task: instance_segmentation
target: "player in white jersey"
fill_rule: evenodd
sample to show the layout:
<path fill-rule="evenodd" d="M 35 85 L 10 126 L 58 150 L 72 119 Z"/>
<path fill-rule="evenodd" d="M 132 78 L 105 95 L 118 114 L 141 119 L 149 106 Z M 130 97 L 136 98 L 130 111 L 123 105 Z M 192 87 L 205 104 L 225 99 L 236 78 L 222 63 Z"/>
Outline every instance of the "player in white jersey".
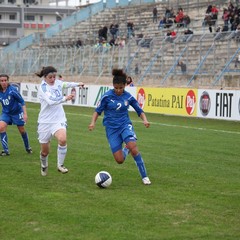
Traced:
<path fill-rule="evenodd" d="M 42 78 L 42 82 L 39 88 L 38 92 L 38 96 L 41 106 L 40 112 L 38 118 L 38 139 L 41 146 L 40 158 L 41 164 L 41 175 L 46 177 L 48 170 L 48 157 L 50 149 L 50 142 L 53 136 L 58 140 L 57 159 L 57 168 L 59 172 L 63 173 L 67 173 L 68 169 L 64 165 L 64 161 L 66 156 L 67 150 L 67 135 L 66 133 L 67 121 L 64 110 L 62 104 L 68 100 L 72 100 L 75 96 L 74 94 L 63 96 L 62 90 L 65 88 L 79 87 L 83 87 L 85 85 L 81 82 L 77 83 L 71 82 L 66 82 L 56 79 L 56 75 L 57 71 L 53 66 L 43 67 L 39 73 L 36 73 L 37 76 Z"/>

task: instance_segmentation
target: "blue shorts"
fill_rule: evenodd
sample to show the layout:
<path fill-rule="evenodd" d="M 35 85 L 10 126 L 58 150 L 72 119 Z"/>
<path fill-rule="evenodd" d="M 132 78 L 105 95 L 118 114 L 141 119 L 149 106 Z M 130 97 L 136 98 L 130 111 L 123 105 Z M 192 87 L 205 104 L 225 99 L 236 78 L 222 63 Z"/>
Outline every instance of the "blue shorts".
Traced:
<path fill-rule="evenodd" d="M 136 135 L 133 128 L 132 124 L 129 124 L 120 129 L 106 128 L 106 135 L 111 149 L 112 153 L 114 153 L 121 149 L 122 149 L 122 145 L 124 141 L 127 145 L 128 142 L 135 142 L 137 139 Z"/>
<path fill-rule="evenodd" d="M 18 113 L 13 115 L 4 113 L 3 112 L 0 116 L 0 121 L 2 121 L 8 124 L 9 125 L 11 125 L 24 126 L 25 123 L 23 119 L 23 113 L 22 111 Z"/>

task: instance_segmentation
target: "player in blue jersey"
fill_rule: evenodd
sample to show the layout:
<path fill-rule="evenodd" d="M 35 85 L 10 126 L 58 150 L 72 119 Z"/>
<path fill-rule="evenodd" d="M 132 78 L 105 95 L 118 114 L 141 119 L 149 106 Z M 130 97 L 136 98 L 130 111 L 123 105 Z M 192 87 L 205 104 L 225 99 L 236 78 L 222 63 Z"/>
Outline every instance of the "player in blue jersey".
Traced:
<path fill-rule="evenodd" d="M 2 105 L 2 113 L 0 117 L 0 128 L 1 142 L 3 149 L 1 153 L 0 151 L 0 156 L 6 156 L 10 155 L 9 151 L 8 142 L 8 137 L 6 132 L 7 130 L 7 126 L 12 124 L 17 125 L 19 131 L 22 137 L 24 144 L 27 153 L 32 153 L 32 150 L 29 144 L 28 134 L 27 133 L 24 126 L 28 119 L 26 107 L 24 100 L 18 91 L 15 87 L 9 84 L 9 76 L 5 74 L 0 74 L 0 101 Z"/>
<path fill-rule="evenodd" d="M 137 101 L 129 92 L 125 91 L 126 80 L 127 76 L 121 69 L 113 69 L 112 73 L 113 75 L 113 85 L 114 89 L 107 91 L 102 97 L 98 105 L 93 114 L 91 122 L 88 127 L 90 131 L 94 129 L 98 116 L 104 112 L 103 125 L 105 126 L 106 134 L 111 150 L 115 159 L 117 163 L 122 164 L 130 152 L 135 161 L 141 175 L 142 181 L 145 185 L 150 185 L 151 183 L 147 175 L 145 165 L 136 143 L 137 138 L 131 121 L 129 117 L 128 110 L 129 106 L 132 106 L 138 115 L 142 120 L 147 129 L 150 125 L 144 112 L 139 105 Z M 124 148 L 121 147 L 124 142 L 126 144 Z"/>

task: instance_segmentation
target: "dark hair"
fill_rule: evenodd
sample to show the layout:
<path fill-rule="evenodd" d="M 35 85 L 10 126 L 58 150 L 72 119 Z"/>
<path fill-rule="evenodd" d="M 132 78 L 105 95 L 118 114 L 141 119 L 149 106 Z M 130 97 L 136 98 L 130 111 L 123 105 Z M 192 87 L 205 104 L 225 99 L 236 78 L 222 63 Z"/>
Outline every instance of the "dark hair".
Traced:
<path fill-rule="evenodd" d="M 9 80 L 9 76 L 6 74 L 0 74 L 0 77 L 6 77 L 7 79 L 8 80 Z"/>
<path fill-rule="evenodd" d="M 40 78 L 44 76 L 44 77 L 48 75 L 50 73 L 55 72 L 56 74 L 57 71 L 54 67 L 50 66 L 46 66 L 48 67 L 43 67 L 41 71 L 34 74 L 36 74 L 39 78 L 40 76 Z"/>
<path fill-rule="evenodd" d="M 131 84 L 133 81 L 131 76 L 127 76 L 126 82 L 127 84 Z"/>
<path fill-rule="evenodd" d="M 7 79 L 8 82 L 9 80 L 9 75 L 5 74 L 0 74 L 0 77 L 6 77 Z M 2 93 L 3 90 L 1 84 L 0 86 L 0 90 Z M 10 85 L 9 82 L 8 85 Z"/>
<path fill-rule="evenodd" d="M 113 80 L 113 84 L 118 84 L 123 83 L 124 85 L 126 84 L 126 80 L 127 76 L 122 69 L 114 69 L 112 70 Z"/>

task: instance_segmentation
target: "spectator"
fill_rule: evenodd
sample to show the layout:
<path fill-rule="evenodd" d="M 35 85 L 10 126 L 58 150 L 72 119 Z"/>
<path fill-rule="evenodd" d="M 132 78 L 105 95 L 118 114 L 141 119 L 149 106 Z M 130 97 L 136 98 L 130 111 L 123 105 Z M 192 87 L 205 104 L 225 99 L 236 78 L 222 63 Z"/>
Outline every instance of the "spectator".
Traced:
<path fill-rule="evenodd" d="M 166 21 L 165 29 L 166 28 L 170 28 L 173 24 L 173 22 L 169 17 Z"/>
<path fill-rule="evenodd" d="M 153 23 L 157 23 L 158 17 L 158 11 L 156 6 L 154 6 L 153 11 Z"/>
<path fill-rule="evenodd" d="M 117 43 L 115 39 L 113 38 L 109 41 L 109 45 L 112 46 L 117 46 Z"/>
<path fill-rule="evenodd" d="M 219 40 L 225 35 L 221 32 L 223 32 L 223 29 L 220 28 L 222 27 L 218 27 L 216 30 L 215 40 L 214 38 L 215 42 L 217 40 Z M 225 26 L 223 26 L 224 29 Z"/>
<path fill-rule="evenodd" d="M 181 62 L 177 62 L 179 63 L 176 65 L 180 67 L 183 74 L 186 74 L 187 68 L 186 64 L 184 62 L 180 61 Z"/>
<path fill-rule="evenodd" d="M 127 76 L 126 81 L 126 86 L 130 87 L 134 86 L 134 84 L 131 76 Z"/>
<path fill-rule="evenodd" d="M 126 43 L 125 38 L 126 37 L 119 38 L 121 37 L 117 37 L 115 44 L 121 48 L 124 48 Z"/>
<path fill-rule="evenodd" d="M 135 65 L 135 69 L 134 72 L 135 70 L 135 75 L 137 75 L 141 72 L 140 71 L 138 64 Z"/>
<path fill-rule="evenodd" d="M 231 31 L 234 31 L 238 28 L 237 27 L 240 23 L 240 18 L 238 14 L 235 14 L 231 22 Z"/>
<path fill-rule="evenodd" d="M 184 15 L 182 8 L 179 8 L 178 14 L 176 15 L 174 21 L 177 25 L 177 27 L 179 27 L 183 26 L 183 22 L 182 24 Z"/>
<path fill-rule="evenodd" d="M 158 29 L 161 29 L 166 27 L 167 20 L 166 17 L 163 17 L 160 21 L 158 27 Z"/>
<path fill-rule="evenodd" d="M 208 5 L 206 12 L 207 15 L 210 15 L 212 11 L 212 5 Z"/>
<path fill-rule="evenodd" d="M 173 29 L 173 31 L 169 30 L 168 31 L 166 34 L 166 38 L 164 39 L 168 42 L 173 43 L 173 42 L 176 37 L 176 33 Z"/>
<path fill-rule="evenodd" d="M 204 19 L 203 26 L 206 26 L 206 24 L 209 28 L 209 32 L 212 33 L 212 28 L 213 24 L 211 16 L 212 15 L 206 14 Z"/>
<path fill-rule="evenodd" d="M 184 35 L 183 40 L 184 42 L 188 41 L 192 38 L 193 32 L 192 30 L 188 29 L 184 31 Z"/>
<path fill-rule="evenodd" d="M 118 34 L 119 28 L 118 24 L 114 24 L 116 25 L 112 24 L 111 23 L 110 28 L 109 30 L 111 34 L 113 39 L 116 39 Z"/>
<path fill-rule="evenodd" d="M 166 19 L 171 17 L 171 11 L 167 6 L 165 9 L 165 17 Z"/>
<path fill-rule="evenodd" d="M 239 63 L 240 65 L 240 56 L 239 54 L 237 58 L 236 56 L 235 64 L 235 68 L 239 67 L 238 66 Z"/>
<path fill-rule="evenodd" d="M 108 35 L 107 37 L 108 30 L 107 26 L 104 26 L 102 30 L 102 38 L 106 40 L 107 42 Z"/>
<path fill-rule="evenodd" d="M 127 38 L 131 38 L 133 36 L 134 37 L 135 36 L 134 31 L 134 23 L 132 22 L 128 22 L 127 25 Z"/>
<path fill-rule="evenodd" d="M 236 27 L 238 28 L 234 31 L 234 34 L 233 39 L 234 37 L 236 41 L 239 41 L 240 37 L 240 24 Z"/>
<path fill-rule="evenodd" d="M 230 1 L 229 0 L 228 7 L 229 8 L 227 8 L 229 12 L 233 12 L 234 10 L 234 6 L 232 2 Z"/>
<path fill-rule="evenodd" d="M 183 25 L 185 28 L 190 24 L 191 20 L 189 16 L 188 15 L 184 15 L 182 21 Z"/>
<path fill-rule="evenodd" d="M 102 39 L 102 35 L 103 29 L 101 27 L 98 31 L 98 39 L 101 40 Z"/>
<path fill-rule="evenodd" d="M 124 37 L 123 36 L 120 40 L 119 46 L 122 48 L 124 48 L 126 44 L 126 38 Z"/>
<path fill-rule="evenodd" d="M 218 18 L 218 13 L 219 11 L 215 5 L 213 5 L 211 11 L 211 16 L 213 23 L 213 25 L 215 25 Z"/>
<path fill-rule="evenodd" d="M 103 50 L 107 50 L 111 48 L 111 45 L 105 40 L 103 40 L 102 43 Z"/>
<path fill-rule="evenodd" d="M 175 16 L 173 8 L 169 9 L 171 8 L 166 7 L 165 10 L 165 15 L 166 19 L 171 18 L 175 18 Z"/>
<path fill-rule="evenodd" d="M 229 11 L 225 8 L 224 7 L 222 18 L 224 22 L 224 25 L 227 26 L 228 26 L 229 18 Z"/>
<path fill-rule="evenodd" d="M 103 39 L 107 40 L 107 35 L 108 29 L 105 25 L 104 27 L 99 29 L 98 34 L 99 40 L 102 41 Z"/>
<path fill-rule="evenodd" d="M 76 43 L 77 48 L 78 47 L 81 47 L 82 46 L 82 42 L 79 38 Z"/>

